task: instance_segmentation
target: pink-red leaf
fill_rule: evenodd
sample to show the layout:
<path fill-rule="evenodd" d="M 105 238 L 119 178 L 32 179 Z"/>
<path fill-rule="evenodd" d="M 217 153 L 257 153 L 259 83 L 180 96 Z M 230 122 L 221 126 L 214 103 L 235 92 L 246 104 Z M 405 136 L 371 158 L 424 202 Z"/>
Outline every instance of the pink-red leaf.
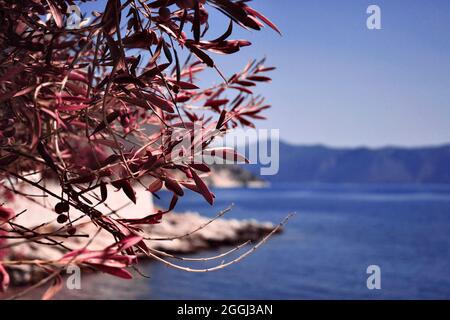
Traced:
<path fill-rule="evenodd" d="M 184 195 L 184 191 L 183 190 L 176 180 L 166 177 L 164 181 L 165 181 L 165 185 L 167 189 L 173 192 L 179 196 L 183 196 Z"/>
<path fill-rule="evenodd" d="M 205 183 L 203 181 L 193 169 L 190 169 L 190 172 L 194 180 L 194 181 L 198 188 L 200 192 L 207 202 L 211 205 L 213 205 L 214 199 L 212 194 L 209 190 Z"/>
<path fill-rule="evenodd" d="M 62 288 L 63 284 L 62 277 L 58 274 L 57 274 L 54 279 L 52 284 L 51 285 L 45 292 L 42 297 L 42 300 L 49 300 L 53 298 Z"/>
<path fill-rule="evenodd" d="M 52 1 L 54 0 L 46 0 L 49 7 L 52 15 L 58 28 L 62 28 L 63 26 L 63 16 L 60 10 L 57 5 Z"/>
<path fill-rule="evenodd" d="M 157 179 L 151 183 L 148 188 L 148 191 L 155 193 L 159 191 L 162 187 L 163 186 L 163 182 L 161 180 Z"/>
<path fill-rule="evenodd" d="M 261 20 L 265 23 L 271 28 L 277 32 L 281 35 L 281 32 L 275 24 L 262 14 L 259 12 L 248 6 L 245 6 L 244 9 L 250 14 L 256 17 Z"/>
<path fill-rule="evenodd" d="M 136 197 L 135 192 L 131 185 L 129 181 L 125 179 L 121 179 L 113 182 L 112 183 L 113 186 L 120 190 L 121 189 L 130 200 L 134 203 L 136 203 Z"/>
<path fill-rule="evenodd" d="M 124 269 L 112 267 L 104 265 L 98 264 L 92 264 L 92 266 L 101 271 L 115 276 L 124 279 L 132 279 L 132 277 L 131 273 Z"/>

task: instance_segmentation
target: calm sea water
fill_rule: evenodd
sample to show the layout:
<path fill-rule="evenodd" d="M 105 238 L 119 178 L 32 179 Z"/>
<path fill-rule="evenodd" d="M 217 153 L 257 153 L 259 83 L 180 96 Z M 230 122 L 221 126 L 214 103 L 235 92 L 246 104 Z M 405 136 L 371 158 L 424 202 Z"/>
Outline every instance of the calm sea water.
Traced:
<path fill-rule="evenodd" d="M 217 197 L 216 205 L 212 208 L 199 196 L 189 192 L 179 203 L 178 210 L 193 210 L 212 216 L 231 203 L 235 204 L 233 211 L 228 214 L 229 218 L 246 219 L 250 218 L 277 223 L 290 212 L 298 213 L 289 222 L 283 234 L 272 238 L 269 242 L 243 261 L 218 272 L 201 274 L 187 273 L 167 268 L 159 263 L 147 263 L 140 269 L 151 278 L 138 278 L 129 282 L 119 280 L 103 275 L 94 275 L 82 280 L 86 290 L 79 293 L 64 293 L 66 297 L 73 298 L 85 296 L 88 292 L 95 297 L 159 299 L 383 299 L 450 298 L 450 186 L 422 186 L 287 185 L 264 189 L 229 189 L 215 190 Z M 368 290 L 366 284 L 367 276 L 366 270 L 369 265 L 378 265 L 381 269 L 381 290 Z M 217 254 L 216 250 L 195 255 L 199 257 Z M 201 262 L 197 267 L 212 266 Z"/>

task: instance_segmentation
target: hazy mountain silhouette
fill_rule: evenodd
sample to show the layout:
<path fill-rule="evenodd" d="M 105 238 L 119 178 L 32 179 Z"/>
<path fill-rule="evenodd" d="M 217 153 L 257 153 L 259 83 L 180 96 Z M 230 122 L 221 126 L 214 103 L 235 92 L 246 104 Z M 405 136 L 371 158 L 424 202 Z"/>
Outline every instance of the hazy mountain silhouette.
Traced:
<path fill-rule="evenodd" d="M 298 146 L 280 142 L 280 163 L 279 174 L 272 176 L 264 176 L 263 178 L 272 182 L 313 182 L 336 183 L 450 183 L 450 145 L 431 147 L 409 148 L 388 147 L 376 149 L 362 148 L 331 148 L 319 145 L 313 146 Z M 256 174 L 260 174 L 258 165 L 249 165 L 245 168 Z"/>

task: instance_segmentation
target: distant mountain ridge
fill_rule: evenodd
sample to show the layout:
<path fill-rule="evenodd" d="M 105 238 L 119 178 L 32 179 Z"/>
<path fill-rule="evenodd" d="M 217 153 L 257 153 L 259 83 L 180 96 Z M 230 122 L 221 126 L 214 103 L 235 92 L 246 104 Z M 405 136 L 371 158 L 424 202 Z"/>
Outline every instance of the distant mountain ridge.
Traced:
<path fill-rule="evenodd" d="M 441 146 L 431 147 L 404 148 L 398 147 L 388 147 L 376 149 L 362 148 L 332 148 L 319 145 L 311 146 L 298 146 L 280 142 L 280 161 L 278 174 L 273 176 L 263 176 L 262 178 L 273 183 L 310 182 L 335 183 L 450 183 L 450 144 Z M 259 165 L 247 165 L 246 169 L 259 175 Z"/>

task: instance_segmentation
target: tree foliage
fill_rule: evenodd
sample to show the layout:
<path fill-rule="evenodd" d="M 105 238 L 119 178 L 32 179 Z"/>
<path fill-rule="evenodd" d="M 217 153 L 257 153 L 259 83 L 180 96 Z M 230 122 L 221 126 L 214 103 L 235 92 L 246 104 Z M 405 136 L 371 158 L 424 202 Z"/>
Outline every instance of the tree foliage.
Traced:
<path fill-rule="evenodd" d="M 268 107 L 262 97 L 253 94 L 253 88 L 257 83 L 271 81 L 266 73 L 274 68 L 264 67 L 264 61 L 251 62 L 240 72 L 227 76 L 214 61 L 214 54 L 232 54 L 249 45 L 249 41 L 232 39 L 234 27 L 259 30 L 265 25 L 279 32 L 276 26 L 263 15 L 250 7 L 247 1 L 219 0 L 126 0 L 100 1 L 98 6 L 104 6 L 103 12 L 95 12 L 90 22 L 75 28 L 67 28 L 68 12 L 75 0 L 28 0 L 18 1 L 0 0 L 0 163 L 0 175 L 5 200 L 13 195 L 14 189 L 5 182 L 29 184 L 60 200 L 55 209 L 57 222 L 65 227 L 61 230 L 69 236 L 76 234 L 76 223 L 69 216 L 70 209 L 80 210 L 95 225 L 111 234 L 115 243 L 101 251 L 93 252 L 83 249 L 69 252 L 53 264 L 62 265 L 70 262 L 90 266 L 126 279 L 129 275 L 124 268 L 135 262 L 136 252 L 150 252 L 141 235 L 139 225 L 159 223 L 165 213 L 174 209 L 177 201 L 187 189 L 200 194 L 212 205 L 214 197 L 202 179 L 209 171 L 208 165 L 196 160 L 197 152 L 205 152 L 215 138 L 238 126 L 253 127 L 253 120 L 265 118 L 259 113 Z M 133 202 L 137 201 L 133 187 L 150 177 L 152 182 L 145 188 L 154 195 L 164 186 L 174 194 L 167 208 L 143 214 L 140 219 L 118 219 L 100 210 L 98 204 L 108 201 L 108 183 L 122 192 Z M 0 231 L 3 238 L 16 236 L 30 239 L 30 232 L 13 226 L 15 213 L 4 204 L 0 209 Z M 230 19 L 220 38 L 208 39 L 209 10 L 217 10 Z M 199 88 L 197 84 L 198 74 L 208 68 L 214 68 L 222 82 L 211 87 Z M 57 195 L 47 189 L 44 183 L 28 179 L 29 172 L 58 180 L 61 190 Z M 182 148 L 174 153 L 180 141 L 177 130 L 192 138 L 190 149 Z M 0 260 L 0 279 L 4 290 L 8 284 L 8 274 Z M 227 149 L 214 149 L 212 157 L 226 157 L 231 151 Z M 194 131 L 197 122 L 201 123 L 200 131 Z M 232 152 L 236 160 L 240 156 Z"/>

